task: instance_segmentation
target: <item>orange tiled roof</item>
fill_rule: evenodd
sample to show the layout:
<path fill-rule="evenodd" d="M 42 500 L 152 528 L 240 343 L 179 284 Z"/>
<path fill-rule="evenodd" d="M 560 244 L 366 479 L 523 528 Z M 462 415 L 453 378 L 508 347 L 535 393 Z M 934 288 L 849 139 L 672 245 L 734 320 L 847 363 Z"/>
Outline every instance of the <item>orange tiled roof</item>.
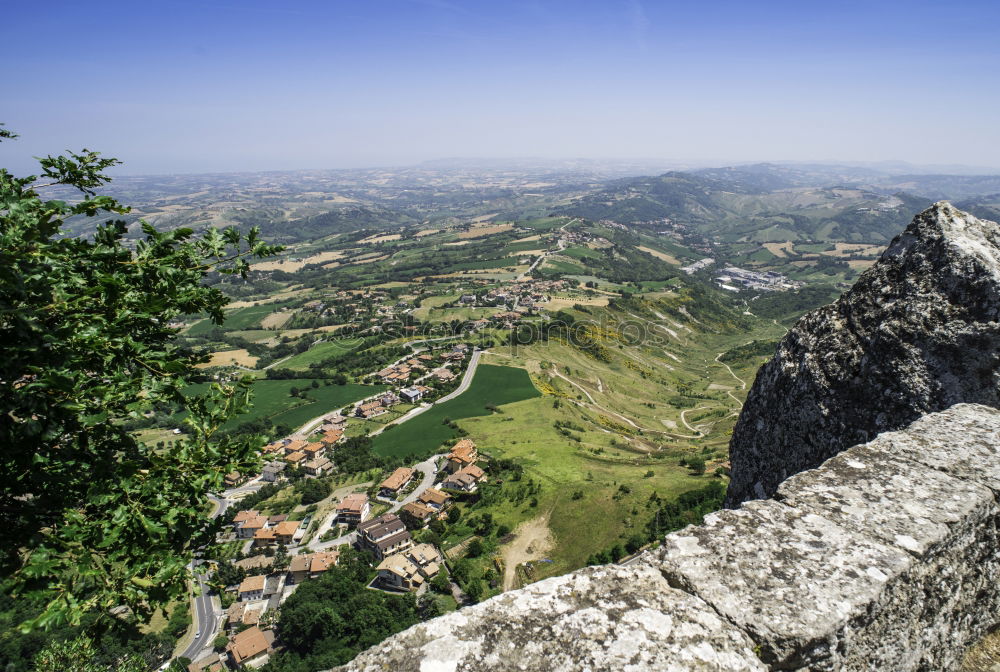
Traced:
<path fill-rule="evenodd" d="M 283 521 L 275 526 L 273 529 L 275 534 L 279 536 L 292 536 L 299 528 L 299 521 Z"/>
<path fill-rule="evenodd" d="M 254 540 L 273 540 L 276 536 L 274 528 L 266 528 L 257 530 L 253 536 Z"/>
<path fill-rule="evenodd" d="M 343 511 L 347 511 L 356 513 L 360 513 L 363 507 L 367 502 L 368 499 L 366 494 L 362 493 L 352 493 L 343 498 L 337 508 L 338 512 Z"/>
<path fill-rule="evenodd" d="M 418 497 L 419 501 L 429 503 L 444 504 L 451 496 L 435 488 L 428 488 Z"/>
<path fill-rule="evenodd" d="M 235 635 L 230 643 L 226 647 L 231 654 L 237 665 L 241 665 L 245 661 L 265 652 L 269 649 L 269 644 L 264 634 L 256 625 Z"/>
<path fill-rule="evenodd" d="M 380 488 L 392 490 L 398 490 L 412 478 L 413 472 L 412 468 L 399 467 L 386 479 L 381 483 Z"/>
<path fill-rule="evenodd" d="M 476 455 L 476 446 L 471 440 L 466 438 L 461 440 L 455 444 L 448 456 L 448 460 L 455 460 L 461 462 L 474 462 Z"/>
<path fill-rule="evenodd" d="M 251 518 L 259 517 L 259 511 L 255 510 L 241 510 L 234 516 L 233 521 L 235 523 L 241 523 L 246 521 Z"/>
<path fill-rule="evenodd" d="M 464 473 L 476 479 L 477 481 L 481 479 L 485 476 L 485 472 L 479 467 L 474 464 L 470 464 L 461 469 L 458 473 Z"/>
<path fill-rule="evenodd" d="M 252 576 L 245 578 L 238 588 L 238 593 L 248 592 L 263 591 L 266 583 L 266 576 L 262 575 L 255 576 Z"/>

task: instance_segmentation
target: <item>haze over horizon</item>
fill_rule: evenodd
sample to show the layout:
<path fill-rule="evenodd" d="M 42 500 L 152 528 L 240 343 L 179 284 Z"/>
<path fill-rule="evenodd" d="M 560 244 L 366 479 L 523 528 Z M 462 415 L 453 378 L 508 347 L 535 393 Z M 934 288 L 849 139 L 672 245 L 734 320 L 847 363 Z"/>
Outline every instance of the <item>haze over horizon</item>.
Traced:
<path fill-rule="evenodd" d="M 717 165 L 756 161 L 902 162 L 992 167 L 999 165 L 1000 47 L 993 36 L 1000 14 L 997 3 L 970 0 L 949 4 L 891 1 L 814 6 L 788 2 L 747 3 L 560 2 L 464 3 L 441 0 L 388 0 L 384 2 L 301 2 L 278 8 L 259 1 L 203 4 L 180 0 L 167 4 L 51 2 L 46 13 L 27 5 L 9 7 L 0 30 L 0 54 L 8 64 L 0 120 L 23 137 L 0 146 L 4 165 L 20 173 L 34 170 L 33 156 L 87 147 L 124 160 L 123 174 L 226 172 L 409 165 L 453 156 L 499 158 L 638 157 L 667 164 L 689 162 Z"/>

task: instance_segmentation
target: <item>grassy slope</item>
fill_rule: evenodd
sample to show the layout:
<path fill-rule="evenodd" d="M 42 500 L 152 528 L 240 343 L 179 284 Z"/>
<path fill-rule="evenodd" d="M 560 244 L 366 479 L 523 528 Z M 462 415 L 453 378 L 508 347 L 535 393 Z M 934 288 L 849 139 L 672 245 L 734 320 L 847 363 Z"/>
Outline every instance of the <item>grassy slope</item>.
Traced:
<path fill-rule="evenodd" d="M 553 398 L 536 398 L 503 407 L 504 413 L 462 420 L 460 424 L 483 451 L 493 456 L 514 459 L 525 467 L 527 476 L 543 484 L 536 508 L 525 502 L 520 507 L 506 501 L 493 513 L 497 521 L 515 528 L 518 523 L 544 513 L 550 513 L 549 525 L 555 537 L 555 548 L 547 555 L 553 562 L 538 566 L 543 576 L 560 574 L 582 566 L 589 555 L 621 541 L 643 525 L 648 517 L 645 506 L 653 490 L 668 498 L 703 485 L 711 476 L 692 476 L 687 469 L 679 467 L 675 456 L 664 453 L 656 457 L 634 456 L 627 460 L 593 455 L 587 449 L 594 445 L 609 446 L 611 435 L 586 436 L 587 445 L 578 444 L 559 434 L 552 424 L 557 420 L 581 421 L 583 414 L 571 406 L 553 407 Z M 614 499 L 620 484 L 627 484 L 632 492 L 618 500 Z M 571 499 L 576 491 L 583 493 L 580 499 Z M 644 477 L 652 469 L 654 477 Z"/>
<path fill-rule="evenodd" d="M 363 339 L 336 339 L 316 344 L 306 351 L 294 356 L 280 364 L 278 368 L 284 368 L 296 370 L 307 370 L 310 364 L 317 363 L 329 358 L 353 350 Z"/>
<path fill-rule="evenodd" d="M 643 318 L 608 310 L 602 317 L 609 322 L 624 318 L 669 326 L 678 336 L 619 349 L 610 341 L 610 362 L 601 361 L 564 342 L 538 343 L 517 349 L 495 348 L 486 360 L 526 367 L 547 395 L 504 406 L 501 413 L 463 419 L 459 423 L 485 454 L 513 459 L 526 467 L 526 476 L 543 484 L 536 507 L 505 502 L 492 512 L 498 521 L 514 528 L 520 522 L 547 513 L 556 545 L 549 555 L 552 562 L 537 564 L 538 577 L 557 575 L 582 566 L 590 554 L 626 540 L 653 516 L 647 504 L 652 491 L 667 499 L 708 483 L 715 465 L 726 457 L 726 446 L 744 391 L 737 379 L 713 359 L 720 353 L 754 339 L 776 338 L 782 328 L 757 320 L 750 331 L 719 333 L 687 321 L 689 331 L 655 317 Z M 679 464 L 681 457 L 712 455 L 708 475 L 696 476 Z M 556 420 L 582 427 L 579 443 L 563 435 L 554 427 Z M 750 384 L 758 359 L 733 367 L 735 375 Z M 684 425 L 681 416 L 700 431 L 701 437 Z M 617 423 L 618 427 L 602 425 L 601 417 Z M 631 419 L 641 430 L 627 425 L 620 416 Z M 623 483 L 632 490 L 625 495 L 618 492 Z M 685 400 L 675 406 L 668 401 L 675 398 Z M 665 353 L 677 354 L 680 363 Z"/>

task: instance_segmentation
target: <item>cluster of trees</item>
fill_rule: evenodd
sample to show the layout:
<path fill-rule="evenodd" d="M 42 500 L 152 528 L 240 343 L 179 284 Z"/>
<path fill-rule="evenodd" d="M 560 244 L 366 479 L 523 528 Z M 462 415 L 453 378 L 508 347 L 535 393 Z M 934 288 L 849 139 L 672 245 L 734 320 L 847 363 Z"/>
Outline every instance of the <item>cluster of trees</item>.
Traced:
<path fill-rule="evenodd" d="M 329 452 L 329 457 L 337 466 L 342 473 L 357 473 L 377 468 L 385 468 L 389 466 L 387 460 L 371 451 L 372 441 L 367 435 L 347 438 L 333 446 Z"/>
<path fill-rule="evenodd" d="M 774 292 L 762 295 L 753 302 L 753 312 L 759 316 L 768 319 L 776 319 L 783 322 L 796 319 L 805 312 L 830 303 L 842 293 L 835 286 L 824 284 L 811 284 L 798 289 L 785 292 Z"/>
<path fill-rule="evenodd" d="M 345 372 L 354 377 L 359 377 L 365 375 L 389 362 L 395 361 L 409 352 L 409 348 L 402 346 L 381 346 L 383 342 L 392 337 L 388 333 L 367 337 L 365 341 L 352 350 L 329 357 L 319 362 L 310 365 L 310 370 L 327 370 L 341 372 Z"/>
<path fill-rule="evenodd" d="M 647 508 L 654 511 L 643 532 L 631 535 L 624 543 L 617 543 L 610 547 L 589 556 L 587 560 L 588 565 L 606 564 L 617 561 L 630 554 L 634 553 L 647 544 L 660 538 L 667 533 L 681 529 L 690 524 L 696 525 L 701 523 L 705 515 L 721 508 L 725 495 L 725 485 L 720 480 L 714 480 L 703 487 L 682 494 L 674 500 L 663 500 L 654 491 L 647 503 Z"/>
<path fill-rule="evenodd" d="M 7 671 L 65 672 L 79 669 L 75 665 L 87 664 L 93 666 L 85 672 L 103 672 L 123 670 L 142 672 L 153 668 L 170 655 L 177 638 L 188 626 L 188 611 L 183 607 L 173 609 L 164 632 L 153 634 L 143 633 L 139 619 L 122 617 L 110 621 L 95 612 L 83 615 L 77 625 L 53 625 L 46 630 L 38 629 L 27 632 L 18 631 L 21 624 L 35 620 L 45 611 L 45 600 L 12 598 L 5 590 L 0 597 L 0 664 L 0 669 Z M 61 652 L 75 652 L 67 659 Z M 41 661 L 40 656 L 48 659 L 48 663 Z M 86 654 L 86 658 L 78 658 L 81 653 Z"/>
<path fill-rule="evenodd" d="M 769 340 L 753 340 L 752 342 L 729 349 L 719 357 L 719 361 L 729 364 L 747 364 L 760 357 L 769 357 L 774 354 L 778 342 Z"/>
<path fill-rule="evenodd" d="M 301 494 L 301 503 L 306 505 L 316 503 L 324 499 L 330 495 L 331 491 L 331 486 L 326 480 L 316 479 L 304 479 L 295 487 Z"/>
<path fill-rule="evenodd" d="M 432 598 L 419 600 L 412 594 L 395 595 L 367 589 L 367 584 L 375 577 L 370 556 L 348 548 L 342 551 L 338 566 L 330 569 L 319 578 L 303 583 L 282 606 L 277 626 L 285 651 L 274 656 L 261 672 L 313 672 L 334 667 L 350 661 L 357 653 L 422 620 L 438 615 L 436 600 Z"/>
<path fill-rule="evenodd" d="M 283 368 L 272 368 L 267 370 L 266 374 L 266 378 L 270 380 L 289 380 L 302 379 L 313 380 L 319 378 L 325 378 L 331 384 L 342 385 L 346 385 L 349 381 L 348 377 L 342 372 L 329 372 L 321 368 L 311 368 L 307 371 L 295 370 Z"/>
<path fill-rule="evenodd" d="M 646 525 L 650 540 L 656 539 L 666 533 L 680 529 L 690 524 L 696 525 L 701 523 L 706 514 L 722 509 L 726 488 L 722 481 L 717 479 L 711 481 L 703 487 L 683 493 L 674 500 L 668 501 L 658 498 L 652 500 L 658 507 L 653 517 Z"/>

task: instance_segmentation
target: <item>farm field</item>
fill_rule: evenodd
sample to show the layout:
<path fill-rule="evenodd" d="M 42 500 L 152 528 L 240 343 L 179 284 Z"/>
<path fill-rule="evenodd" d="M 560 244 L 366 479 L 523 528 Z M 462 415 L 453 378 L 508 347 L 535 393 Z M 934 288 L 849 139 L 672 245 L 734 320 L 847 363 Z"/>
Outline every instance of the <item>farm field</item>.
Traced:
<path fill-rule="evenodd" d="M 243 330 L 256 328 L 260 326 L 263 319 L 272 313 L 280 309 L 280 304 L 261 304 L 263 305 L 253 306 L 242 308 L 227 314 L 224 326 L 227 330 Z"/>
<path fill-rule="evenodd" d="M 295 370 L 307 370 L 310 364 L 318 363 L 329 358 L 352 350 L 363 341 L 359 338 L 347 338 L 317 343 L 304 352 L 300 353 L 281 363 L 279 367 Z"/>
<path fill-rule="evenodd" d="M 455 433 L 450 427 L 444 424 L 445 419 L 455 420 L 491 413 L 486 404 L 498 406 L 541 396 L 525 370 L 513 367 L 481 364 L 477 370 L 472 383 L 466 392 L 447 402 L 434 406 L 429 410 L 398 427 L 384 432 L 373 439 L 373 451 L 384 456 L 409 456 L 429 453 L 451 439 Z"/>
<path fill-rule="evenodd" d="M 275 380 L 259 379 L 253 385 L 253 405 L 247 412 L 223 426 L 224 430 L 231 429 L 243 423 L 264 419 L 268 419 L 276 425 L 284 425 L 296 429 L 313 418 L 383 391 L 386 387 L 382 385 L 361 385 L 357 384 L 335 385 L 326 385 L 324 380 L 299 379 L 289 380 Z M 208 388 L 205 383 L 189 387 L 191 395 L 199 393 Z M 290 393 L 293 387 L 303 391 L 308 398 L 293 397 Z M 311 387 L 315 381 L 319 387 Z"/>
<path fill-rule="evenodd" d="M 545 271 L 552 271 L 567 274 L 579 274 L 584 272 L 583 267 L 575 263 L 571 262 L 568 258 L 555 255 L 548 256 L 540 267 Z"/>
<path fill-rule="evenodd" d="M 213 352 L 206 363 L 195 365 L 199 368 L 206 368 L 237 365 L 249 368 L 254 368 L 259 358 L 252 355 L 245 349 L 236 349 L 234 350 L 226 350 Z"/>
<path fill-rule="evenodd" d="M 639 246 L 638 249 L 666 262 L 673 265 L 679 265 L 682 263 L 673 256 L 652 248 L 644 246 Z"/>
<path fill-rule="evenodd" d="M 344 251 L 330 251 L 319 253 L 311 256 L 294 260 L 288 257 L 270 261 L 258 262 L 252 265 L 253 270 L 258 271 L 268 271 L 279 270 L 291 273 L 298 271 L 310 264 L 319 264 L 338 260 L 344 256 Z"/>

